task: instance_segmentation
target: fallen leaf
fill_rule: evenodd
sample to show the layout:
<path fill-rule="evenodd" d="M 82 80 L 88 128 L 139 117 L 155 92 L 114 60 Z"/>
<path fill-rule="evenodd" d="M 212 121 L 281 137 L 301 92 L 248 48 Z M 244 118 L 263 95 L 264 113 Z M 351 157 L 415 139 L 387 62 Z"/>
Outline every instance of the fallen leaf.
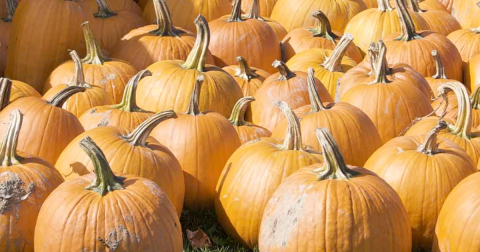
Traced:
<path fill-rule="evenodd" d="M 186 230 L 187 236 L 187 238 L 191 245 L 194 249 L 199 249 L 197 248 L 203 249 L 207 247 L 211 247 L 211 245 L 212 245 L 209 237 L 204 233 L 202 229 L 199 228 L 197 231 L 192 231 L 188 229 Z"/>

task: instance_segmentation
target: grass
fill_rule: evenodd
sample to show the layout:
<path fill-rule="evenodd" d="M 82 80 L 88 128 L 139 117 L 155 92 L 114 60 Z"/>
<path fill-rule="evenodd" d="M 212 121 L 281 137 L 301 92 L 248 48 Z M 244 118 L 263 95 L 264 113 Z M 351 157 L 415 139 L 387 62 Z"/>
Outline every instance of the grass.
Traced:
<path fill-rule="evenodd" d="M 188 210 L 184 210 L 180 219 L 182 226 L 184 248 L 184 252 L 258 252 L 258 249 L 253 250 L 246 248 L 229 237 L 228 236 L 223 229 L 217 222 L 215 213 L 213 211 L 193 212 Z M 186 228 L 192 231 L 196 231 L 199 227 L 207 234 L 211 241 L 213 247 L 202 249 L 193 249 L 190 244 L 190 243 L 186 237 Z"/>

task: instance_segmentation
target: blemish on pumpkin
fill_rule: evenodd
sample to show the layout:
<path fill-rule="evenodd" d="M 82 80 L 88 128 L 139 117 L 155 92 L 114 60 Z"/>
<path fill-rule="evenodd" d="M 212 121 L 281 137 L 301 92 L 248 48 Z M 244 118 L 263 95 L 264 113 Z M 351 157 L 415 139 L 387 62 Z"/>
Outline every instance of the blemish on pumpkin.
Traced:
<path fill-rule="evenodd" d="M 7 176 L 7 179 L 0 183 L 0 214 L 3 214 L 7 212 L 14 211 L 17 219 L 19 218 L 18 214 L 18 210 L 14 207 L 19 204 L 23 201 L 27 199 L 30 194 L 34 191 L 35 187 L 33 183 L 30 183 L 27 188 L 27 191 L 24 190 L 23 187 L 25 183 L 22 181 L 18 175 L 12 172 L 5 172 L 0 175 L 0 179 Z"/>
<path fill-rule="evenodd" d="M 97 238 L 100 243 L 106 247 L 111 251 L 115 251 L 117 249 L 121 242 L 127 238 L 129 234 L 126 228 L 122 226 L 118 226 L 117 228 L 112 230 L 108 235 L 107 239 L 103 239 L 100 237 Z M 118 228 L 118 233 L 117 231 Z"/>
<path fill-rule="evenodd" d="M 103 119 L 99 122 L 98 127 L 104 127 L 108 125 L 109 124 L 109 120 L 106 118 L 101 118 Z"/>
<path fill-rule="evenodd" d="M 90 112 L 90 114 L 92 114 L 96 112 L 97 110 L 97 108 L 93 108 Z"/>
<path fill-rule="evenodd" d="M 397 152 L 398 150 L 397 154 L 403 153 L 404 151 L 401 147 L 397 147 Z"/>

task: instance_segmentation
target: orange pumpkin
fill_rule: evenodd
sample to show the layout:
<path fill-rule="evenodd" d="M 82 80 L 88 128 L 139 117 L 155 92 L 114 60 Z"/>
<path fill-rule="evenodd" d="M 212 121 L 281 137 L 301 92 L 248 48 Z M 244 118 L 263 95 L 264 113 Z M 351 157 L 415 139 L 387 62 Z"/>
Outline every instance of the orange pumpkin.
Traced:
<path fill-rule="evenodd" d="M 230 156 L 241 144 L 239 137 L 231 123 L 221 114 L 214 112 L 201 112 L 199 104 L 202 98 L 200 95 L 201 86 L 205 76 L 201 75 L 196 79 L 188 108 L 184 114 L 179 114 L 177 118 L 164 121 L 160 124 L 152 131 L 151 135 L 171 150 L 178 159 L 184 172 L 185 182 L 185 200 L 184 204 L 187 209 L 196 210 L 213 208 L 215 193 L 215 187 L 220 176 L 222 169 Z"/>
<path fill-rule="evenodd" d="M 245 121 L 245 114 L 248 107 L 251 102 L 256 100 L 251 96 L 247 96 L 242 98 L 237 102 L 232 111 L 229 121 L 231 122 L 238 134 L 242 145 L 250 141 L 258 139 L 265 137 L 270 137 L 272 133 L 267 129 L 249 122 Z"/>
<path fill-rule="evenodd" d="M 39 93 L 31 86 L 23 82 L 15 80 L 11 80 L 12 82 L 11 93 L 9 97 L 10 102 L 12 102 L 17 99 L 23 97 L 31 96 L 36 97 L 41 97 L 40 93 Z"/>
<path fill-rule="evenodd" d="M 2 163 L 0 167 L 0 250 L 5 252 L 28 251 L 33 251 L 34 240 L 33 233 L 40 208 L 42 204 L 53 190 L 64 181 L 58 172 L 53 166 L 42 159 L 23 152 L 17 152 L 17 146 L 18 136 L 22 123 L 22 115 L 19 110 L 13 110 L 10 116 L 11 121 L 7 131 L 4 135 L 0 148 L 0 159 Z"/>
<path fill-rule="evenodd" d="M 424 18 L 429 27 L 428 31 L 429 30 L 439 33 L 445 36 L 447 36 L 451 33 L 462 28 L 459 22 L 451 15 L 447 12 L 442 10 L 431 10 L 433 9 L 428 10 L 422 9 L 418 0 L 408 0 L 410 1 L 413 12 L 417 13 L 423 18 Z"/>
<path fill-rule="evenodd" d="M 16 0 L 4 0 L 6 1 L 2 1 L 6 4 L 6 15 L 8 16 L 3 16 L 3 14 L 0 20 L 0 76 L 3 76 L 5 71 L 7 55 L 7 50 L 8 46 L 11 27 L 14 14 L 17 7 L 17 3 Z"/>
<path fill-rule="evenodd" d="M 448 13 L 452 13 L 451 12 L 447 7 L 447 6 L 443 4 L 443 2 L 452 1 L 450 0 L 418 0 L 418 2 L 420 9 L 425 10 L 440 10 Z"/>
<path fill-rule="evenodd" d="M 322 148 L 324 163 L 319 163 L 300 169 L 285 180 L 276 190 L 266 206 L 261 225 L 259 240 L 260 251 L 279 252 L 295 252 L 299 251 L 318 252 L 339 252 L 344 251 L 367 252 L 379 251 L 402 252 L 410 252 L 412 248 L 412 235 L 407 213 L 399 197 L 391 187 L 382 179 L 373 173 L 361 167 L 350 166 L 346 164 L 336 142 L 328 129 L 321 128 L 316 131 Z"/>
<path fill-rule="evenodd" d="M 347 163 L 355 165 L 363 166 L 372 153 L 382 145 L 379 133 L 375 126 L 368 116 L 359 109 L 347 103 L 342 102 L 338 103 L 323 103 L 316 90 L 314 78 L 313 68 L 309 68 L 309 73 L 308 86 L 310 101 L 310 105 L 306 105 L 295 110 L 295 112 L 300 118 L 300 122 L 302 134 L 302 140 L 306 145 L 311 146 L 316 150 L 322 149 L 315 137 L 315 129 L 322 127 L 328 128 L 333 134 L 338 143 Z M 287 129 L 287 124 L 286 120 L 281 120 L 272 133 L 272 138 L 278 138 L 283 136 Z"/>
<path fill-rule="evenodd" d="M 239 56 L 236 59 L 239 65 L 234 65 L 228 66 L 223 68 L 223 70 L 230 74 L 235 80 L 242 90 L 243 96 L 253 96 L 263 83 L 270 75 L 269 73 L 261 69 L 250 67 L 246 60 L 243 57 Z"/>
<path fill-rule="evenodd" d="M 479 86 L 480 82 L 480 55 L 476 55 L 471 58 L 470 59 L 464 70 L 464 83 L 467 87 L 468 88 L 473 91 L 474 90 Z"/>
<path fill-rule="evenodd" d="M 260 15 L 263 17 L 270 17 L 272 11 L 275 5 L 278 0 L 243 0 L 242 3 L 242 10 L 246 13 L 251 9 L 251 5 L 252 6 L 257 2 L 259 3 Z"/>
<path fill-rule="evenodd" d="M 445 68 L 443 62 L 443 61 L 436 50 L 432 50 L 431 55 L 433 58 L 435 62 L 436 69 L 436 73 L 430 77 L 425 78 L 430 86 L 433 93 L 434 97 L 438 96 L 439 93 L 438 88 L 443 84 L 450 82 L 455 82 L 455 80 L 451 79 L 448 78 L 445 72 Z"/>
<path fill-rule="evenodd" d="M 285 102 L 281 101 L 275 104 L 282 110 L 288 120 L 288 131 L 281 139 L 275 138 L 264 138 L 246 143 L 231 156 L 224 168 L 217 186 L 217 194 L 215 202 L 215 207 L 219 223 L 231 237 L 247 246 L 252 247 L 257 246 L 263 211 L 270 197 L 283 180 L 300 168 L 321 161 L 321 154 L 310 150 L 302 145 L 302 139 L 299 120 L 289 106 Z"/>
<path fill-rule="evenodd" d="M 305 72 L 296 71 L 294 72 L 289 69 L 286 64 L 280 61 L 274 61 L 273 66 L 278 69 L 278 73 L 274 74 L 267 78 L 255 94 L 256 101 L 252 103 L 252 122 L 266 128 L 271 131 L 275 128 L 278 123 L 282 118 L 282 112 L 273 104 L 276 102 L 281 100 L 286 102 L 293 109 L 309 104 L 308 81 L 308 74 Z M 327 90 L 319 80 L 315 78 L 316 88 L 321 98 L 326 102 L 332 102 L 333 100 Z"/>
<path fill-rule="evenodd" d="M 480 26 L 480 21 L 478 17 L 480 16 L 480 8 L 473 7 L 479 1 L 473 0 L 442 0 L 450 3 L 448 4 L 451 5 L 451 12 L 454 17 L 458 20 L 462 27 L 462 28 L 466 29 Z"/>
<path fill-rule="evenodd" d="M 286 60 L 288 60 L 298 53 L 313 48 L 320 48 L 333 50 L 339 42 L 343 34 L 337 31 L 332 31 L 330 22 L 325 14 L 321 11 L 316 11 L 311 15 L 318 20 L 318 25 L 315 27 L 307 27 L 309 28 L 301 27 L 297 28 L 289 32 L 282 42 L 282 47 Z M 346 49 L 345 55 L 356 61 L 358 63 L 362 61 L 363 57 L 359 49 L 352 42 Z"/>
<path fill-rule="evenodd" d="M 476 172 L 476 167 L 465 151 L 458 145 L 447 139 L 437 139 L 438 132 L 446 128 L 447 124 L 442 121 L 426 135 L 405 136 L 392 139 L 374 153 L 365 164 L 365 168 L 369 169 L 385 180 L 399 195 L 407 210 L 412 228 L 413 241 L 413 251 L 431 251 L 436 221 L 443 204 L 448 195 L 459 182 L 469 175 Z"/>
<path fill-rule="evenodd" d="M 80 121 L 85 130 L 89 130 L 94 128 L 108 126 L 114 126 L 126 128 L 127 130 L 132 131 L 139 125 L 151 116 L 153 115 L 153 113 L 139 108 L 136 103 L 136 90 L 138 82 L 145 76 L 151 76 L 151 73 L 147 70 L 142 70 L 129 81 L 126 87 L 122 101 L 116 105 L 107 105 L 94 107 L 84 112 L 79 118 Z"/>
<path fill-rule="evenodd" d="M 35 229 L 35 251 L 41 252 L 62 251 L 144 251 L 148 252 L 163 251 L 182 252 L 183 246 L 180 222 L 174 207 L 164 192 L 153 181 L 128 174 L 117 176 L 113 173 L 105 156 L 100 149 L 89 136 L 80 141 L 81 148 L 86 152 L 94 166 L 94 174 L 90 174 L 67 181 L 54 190 L 44 203 L 40 211 Z"/>
<path fill-rule="evenodd" d="M 230 115 L 231 111 L 237 100 L 243 96 L 240 88 L 234 79 L 226 72 L 216 66 L 205 64 L 210 38 L 210 32 L 206 19 L 200 15 L 195 21 L 198 30 L 196 42 L 186 61 L 170 60 L 166 60 L 157 62 L 148 67 L 148 71 L 152 72 L 152 76 L 143 78 L 140 82 L 137 91 L 137 100 L 139 107 L 149 111 L 159 112 L 165 110 L 172 109 L 177 112 L 186 110 L 189 103 L 189 99 L 193 85 L 197 76 L 203 74 L 205 77 L 200 105 L 200 110 L 213 110 L 227 117 Z"/>
<path fill-rule="evenodd" d="M 283 26 L 274 20 L 261 16 L 260 0 L 252 0 L 250 8 L 247 12 L 246 10 L 247 15 L 242 16 L 248 19 L 256 19 L 262 21 L 263 21 L 269 25 L 274 31 L 277 36 L 277 40 L 280 41 L 286 36 L 288 32 L 287 31 Z M 242 3 L 242 11 L 243 9 L 244 3 L 249 1 L 251 0 L 243 0 Z M 273 1 L 271 0 L 266 0 L 269 1 Z M 277 0 L 272 0 L 275 1 Z"/>
<path fill-rule="evenodd" d="M 114 12 L 129 11 L 133 13 L 138 15 L 142 15 L 143 11 L 142 10 L 136 2 L 138 1 L 126 0 L 103 0 L 108 6 L 111 11 Z M 84 0 L 89 8 L 91 13 L 97 13 L 98 11 L 98 4 L 97 0 Z"/>

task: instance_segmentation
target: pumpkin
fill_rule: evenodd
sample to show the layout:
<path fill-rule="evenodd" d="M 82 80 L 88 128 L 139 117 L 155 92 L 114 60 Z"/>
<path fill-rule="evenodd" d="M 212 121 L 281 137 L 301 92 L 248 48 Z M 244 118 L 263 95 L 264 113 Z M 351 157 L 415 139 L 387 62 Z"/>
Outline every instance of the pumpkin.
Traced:
<path fill-rule="evenodd" d="M 220 176 L 222 169 L 230 156 L 241 144 L 239 137 L 235 129 L 227 119 L 221 114 L 214 112 L 201 112 L 199 104 L 202 98 L 200 94 L 204 76 L 200 75 L 195 82 L 193 90 L 188 108 L 184 114 L 179 114 L 177 118 L 167 120 L 158 125 L 152 132 L 151 135 L 173 152 L 177 158 L 184 172 L 185 184 L 185 199 L 184 204 L 186 208 L 193 210 L 197 210 L 213 208 L 215 193 L 215 187 Z"/>
<path fill-rule="evenodd" d="M 480 26 L 480 21 L 478 17 L 480 16 L 480 9 L 473 6 L 479 1 L 469 0 L 442 0 L 450 3 L 448 4 L 451 5 L 451 12 L 454 17 L 458 20 L 462 27 L 462 28 L 466 29 Z"/>
<path fill-rule="evenodd" d="M 424 18 L 429 27 L 429 30 L 439 33 L 443 35 L 447 36 L 451 33 L 462 28 L 459 22 L 451 15 L 447 12 L 442 10 L 425 10 L 420 7 L 418 0 L 409 0 L 411 3 L 412 10 L 417 13 Z"/>
<path fill-rule="evenodd" d="M 367 252 L 377 251 L 410 252 L 412 248 L 412 235 L 407 213 L 399 197 L 391 187 L 382 179 L 364 168 L 346 165 L 338 146 L 328 129 L 321 128 L 316 131 L 322 148 L 324 163 L 317 163 L 299 170 L 286 179 L 273 194 L 265 208 L 260 230 L 259 241 L 260 251 L 279 252 L 294 252 L 298 251 L 311 252 L 339 252 L 344 251 Z"/>
<path fill-rule="evenodd" d="M 223 70 L 230 74 L 235 80 L 242 90 L 243 96 L 253 96 L 263 83 L 270 75 L 269 73 L 263 70 L 254 67 L 250 67 L 248 63 L 242 56 L 235 57 L 239 65 L 234 65 L 228 66 L 223 68 Z"/>
<path fill-rule="evenodd" d="M 308 104 L 309 100 L 308 85 L 308 75 L 306 72 L 292 71 L 288 68 L 286 64 L 280 61 L 275 61 L 273 65 L 278 71 L 278 73 L 272 75 L 266 79 L 261 87 L 257 91 L 254 96 L 257 100 L 252 103 L 252 122 L 265 128 L 271 131 L 275 128 L 278 123 L 282 118 L 282 112 L 273 104 L 276 102 L 281 100 L 286 102 L 291 108 L 295 109 Z M 333 100 L 327 90 L 319 80 L 315 78 L 316 88 L 321 98 L 326 102 L 332 102 Z"/>
<path fill-rule="evenodd" d="M 474 90 L 479 86 L 480 82 L 480 74 L 479 76 L 480 70 L 480 55 L 476 55 L 471 58 L 470 59 L 464 70 L 464 82 L 467 87 L 468 88 L 473 91 Z"/>
<path fill-rule="evenodd" d="M 18 109 L 24 115 L 23 120 L 22 127 L 19 134 L 18 146 L 18 150 L 40 157 L 52 164 L 54 164 L 60 154 L 69 142 L 84 131 L 83 127 L 75 116 L 62 108 L 63 103 L 71 96 L 79 92 L 85 91 L 84 87 L 70 86 L 60 92 L 48 101 L 41 98 L 33 97 L 24 97 L 17 99 L 4 108 L 0 114 L 0 135 L 5 135 L 7 131 L 6 124 L 12 111 Z M 8 100 L 8 92 L 4 92 L 9 89 L 2 87 L 3 93 L 0 94 L 3 101 Z"/>
<path fill-rule="evenodd" d="M 195 35 L 189 31 L 179 27 L 174 27 L 170 12 L 164 0 L 154 0 L 153 2 L 155 9 L 157 25 L 149 25 L 132 30 L 122 38 L 112 52 L 112 56 L 130 62 L 136 69 L 144 69 L 155 62 L 165 60 L 186 60 L 194 45 L 195 41 Z M 210 54 L 208 54 L 207 63 L 213 63 L 214 61 Z"/>
<path fill-rule="evenodd" d="M 332 97 L 336 97 L 336 90 L 338 81 L 348 70 L 357 65 L 355 61 L 344 54 L 354 38 L 349 34 L 345 34 L 338 43 L 334 50 L 314 48 L 298 53 L 287 62 L 287 64 L 291 69 L 299 71 L 308 71 L 308 67 L 313 67 L 315 71 L 315 77 L 319 79 L 321 83 L 325 86 Z"/>
<path fill-rule="evenodd" d="M 283 26 L 274 20 L 261 16 L 261 9 L 260 0 L 253 0 L 251 3 L 250 9 L 246 12 L 247 14 L 243 16 L 244 18 L 249 19 L 256 19 L 262 21 L 263 21 L 269 25 L 274 31 L 277 36 L 277 40 L 280 41 L 286 36 L 288 32 L 287 31 Z M 244 5 L 243 3 L 250 1 L 251 0 L 243 0 L 242 3 L 242 10 Z M 270 1 L 272 0 L 268 0 L 266 1 Z"/>
<path fill-rule="evenodd" d="M 380 48 L 377 62 L 373 68 L 375 76 L 371 82 L 363 82 L 352 87 L 341 96 L 341 101 L 350 103 L 363 111 L 370 118 L 377 128 L 383 143 L 399 135 L 411 122 L 415 118 L 424 116 L 432 112 L 432 108 L 429 99 L 416 87 L 409 82 L 401 79 L 387 79 L 388 65 L 385 60 L 386 50 L 386 46 L 379 46 Z"/>
<path fill-rule="evenodd" d="M 321 11 L 315 11 L 312 16 L 318 20 L 318 25 L 314 27 L 307 27 L 309 28 L 301 27 L 297 28 L 289 32 L 282 42 L 282 47 L 286 60 L 288 60 L 298 53 L 313 48 L 320 48 L 333 50 L 339 42 L 343 34 L 337 31 L 332 31 L 330 22 L 325 14 Z M 362 61 L 363 57 L 359 49 L 352 42 L 347 48 L 345 55 L 356 61 L 358 63 Z"/>
<path fill-rule="evenodd" d="M 12 82 L 10 98 L 9 97 L 10 102 L 12 102 L 17 99 L 23 97 L 32 96 L 37 97 L 41 97 L 40 93 L 39 93 L 31 86 L 23 82 L 15 80 L 11 80 Z"/>
<path fill-rule="evenodd" d="M 22 115 L 19 110 L 13 110 L 10 116 L 11 120 L 8 130 L 4 135 L 0 148 L 0 159 L 2 163 L 0 167 L 0 196 L 1 200 L 0 209 L 0 250 L 5 252 L 28 251 L 34 251 L 33 245 L 34 241 L 33 232 L 41 205 L 55 188 L 63 182 L 63 179 L 54 167 L 42 159 L 23 152 L 17 152 L 17 146 L 18 136 L 22 123 Z"/>
<path fill-rule="evenodd" d="M 81 148 L 86 152 L 94 166 L 94 174 L 90 174 L 67 181 L 54 190 L 44 203 L 40 211 L 35 229 L 35 251 L 43 252 L 50 251 L 145 251 L 164 251 L 181 252 L 183 248 L 181 229 L 176 210 L 164 192 L 152 181 L 141 177 L 128 174 L 117 176 L 113 173 L 105 156 L 100 149 L 89 136 L 80 141 Z"/>
<path fill-rule="evenodd" d="M 288 121 L 288 131 L 281 139 L 275 138 L 264 138 L 246 143 L 235 152 L 226 163 L 217 186 L 217 194 L 215 202 L 215 209 L 219 223 L 231 237 L 249 247 L 257 246 L 263 211 L 269 198 L 285 178 L 300 168 L 321 161 L 321 154 L 310 150 L 302 145 L 300 124 L 298 119 L 290 107 L 283 100 L 275 104 L 281 109 Z"/>
<path fill-rule="evenodd" d="M 209 22 L 211 33 L 211 38 L 209 48 L 215 60 L 215 65 L 222 67 L 228 66 L 236 63 L 236 57 L 241 56 L 247 60 L 250 65 L 264 70 L 270 73 L 276 71 L 270 64 L 275 60 L 281 58 L 281 52 L 277 37 L 274 30 L 265 22 L 257 19 L 244 19 L 241 15 L 241 0 L 236 0 L 234 7 L 230 16 L 224 16 L 218 19 Z"/>
<path fill-rule="evenodd" d="M 139 107 L 149 111 L 159 112 L 164 110 L 173 109 L 177 112 L 185 112 L 189 103 L 189 99 L 193 85 L 197 76 L 203 74 L 205 77 L 200 105 L 200 110 L 213 110 L 227 117 L 230 115 L 231 111 L 237 100 L 243 96 L 240 88 L 233 78 L 226 72 L 216 66 L 205 64 L 206 57 L 210 39 L 210 32 L 206 19 L 200 15 L 195 22 L 198 28 L 197 39 L 194 47 L 190 53 L 186 61 L 170 60 L 158 61 L 147 68 L 152 74 L 152 76 L 143 78 L 140 82 L 137 91 L 137 100 Z"/>
<path fill-rule="evenodd" d="M 441 2 L 450 1 L 448 0 L 418 0 L 418 2 L 420 9 L 425 10 L 440 10 L 445 12 L 450 13 L 450 10 Z"/>
<path fill-rule="evenodd" d="M 250 103 L 256 100 L 251 96 L 247 96 L 240 99 L 233 108 L 231 116 L 228 120 L 231 122 L 238 134 L 242 145 L 250 141 L 258 139 L 265 137 L 270 137 L 272 133 L 268 130 L 260 126 L 254 124 L 245 120 L 245 114 Z"/>
<path fill-rule="evenodd" d="M 241 6 L 243 11 L 246 13 L 250 10 L 252 6 L 258 2 L 259 6 L 260 14 L 263 17 L 270 17 L 272 11 L 275 5 L 278 0 L 243 0 Z"/>
<path fill-rule="evenodd" d="M 54 68 L 68 59 L 68 54 L 67 49 L 77 50 L 82 55 L 85 51 L 83 44 L 81 30 L 77 28 L 89 17 L 86 12 L 86 7 L 83 1 L 47 0 L 23 0 L 21 5 L 17 8 L 12 24 L 12 31 L 9 37 L 9 45 L 7 55 L 7 63 L 5 71 L 5 76 L 17 80 L 22 81 L 31 85 L 38 91 L 41 92 L 45 81 Z"/>
<path fill-rule="evenodd" d="M 116 105 L 107 105 L 94 107 L 84 112 L 79 118 L 80 121 L 85 130 L 89 130 L 94 128 L 108 126 L 114 126 L 126 128 L 127 130 L 132 131 L 144 121 L 154 114 L 153 113 L 139 108 L 136 103 L 136 89 L 139 81 L 146 76 L 151 76 L 151 73 L 147 70 L 142 70 L 129 81 L 126 87 L 122 101 Z"/>
<path fill-rule="evenodd" d="M 84 32 L 87 51 L 86 57 L 81 60 L 85 82 L 105 89 L 112 101 L 116 103 L 121 101 L 123 95 L 123 91 L 129 79 L 135 75 L 137 71 L 133 66 L 126 62 L 112 58 L 108 58 L 103 55 L 102 50 L 96 41 L 92 31 L 90 28 L 89 23 L 83 23 L 82 26 Z M 45 82 L 43 91 L 44 93 L 48 92 L 51 88 L 68 83 L 74 80 L 75 72 L 75 63 L 73 60 L 69 60 L 60 65 L 53 71 Z"/>
<path fill-rule="evenodd" d="M 172 14 L 173 22 L 179 26 L 184 28 L 191 32 L 195 31 L 194 19 L 200 14 L 208 21 L 214 20 L 228 14 L 232 9 L 229 0 L 187 0 L 183 1 L 173 0 L 165 0 L 170 9 Z M 154 23 L 155 17 L 153 5 L 153 1 L 149 1 L 144 9 L 144 17 L 148 23 Z"/>
<path fill-rule="evenodd" d="M 421 31 L 417 33 L 413 24 L 412 18 L 407 10 L 406 4 L 404 0 L 396 0 L 398 16 L 402 25 L 402 29 L 401 33 L 393 33 L 384 37 L 385 44 L 388 49 L 386 57 L 389 63 L 404 63 L 410 65 L 424 76 L 431 76 L 435 74 L 436 70 L 434 59 L 430 56 L 431 50 L 437 50 L 438 54 L 442 59 L 445 64 L 445 72 L 451 78 L 462 82 L 462 63 L 460 55 L 456 47 L 444 35 L 430 31 Z"/>
<path fill-rule="evenodd" d="M 474 28 L 468 27 L 470 28 L 463 29 L 459 28 L 452 32 L 448 34 L 447 38 L 456 46 L 461 56 L 464 63 L 468 63 L 471 58 L 476 55 L 480 53 L 480 49 L 477 48 L 480 46 L 480 27 Z M 480 8 L 480 3 L 477 2 L 477 7 Z"/>
<path fill-rule="evenodd" d="M 75 94 L 68 98 L 64 104 L 63 103 L 63 108 L 78 117 L 79 117 L 86 111 L 91 108 L 98 106 L 104 105 L 113 104 L 114 102 L 107 92 L 101 87 L 89 84 L 85 82 L 83 66 L 81 61 L 76 51 L 72 51 L 70 52 L 74 65 L 74 73 L 73 80 L 69 83 L 62 84 L 54 86 L 45 93 L 43 97 L 45 100 L 49 100 L 55 96 L 64 89 L 69 86 L 74 86 L 81 87 L 85 88 L 85 92 Z"/>
<path fill-rule="evenodd" d="M 456 81 L 448 78 L 446 72 L 445 74 L 445 69 L 443 61 L 436 50 L 432 50 L 431 52 L 431 56 L 432 56 L 435 62 L 436 69 L 436 73 L 430 77 L 425 78 L 427 81 L 432 90 L 435 97 L 439 95 L 438 89 L 441 85 L 450 82 L 454 82 Z"/>
<path fill-rule="evenodd" d="M 12 22 L 15 11 L 17 7 L 17 3 L 16 0 L 6 0 L 2 2 L 6 2 L 6 6 L 7 16 L 3 16 L 0 20 L 0 76 L 3 76 L 4 74 L 5 69 L 6 65 L 7 51 L 8 46 L 11 27 Z"/>
<path fill-rule="evenodd" d="M 330 0 L 326 1 L 306 0 L 302 1 L 294 0 L 278 0 L 272 11 L 271 18 L 277 21 L 288 31 L 290 31 L 296 28 L 304 26 L 314 26 L 316 19 L 309 15 L 317 10 L 321 10 L 326 14 L 332 25 L 332 29 L 341 32 L 343 32 L 348 21 L 354 16 L 367 8 L 364 2 L 360 0 Z"/>
<path fill-rule="evenodd" d="M 311 146 L 316 150 L 322 149 L 315 137 L 315 129 L 322 127 L 328 128 L 336 139 L 347 163 L 355 165 L 363 166 L 372 153 L 382 145 L 380 136 L 375 126 L 368 116 L 359 109 L 347 103 L 342 102 L 338 103 L 323 103 L 316 90 L 314 78 L 313 68 L 309 68 L 309 73 L 308 86 L 310 101 L 310 105 L 306 105 L 295 110 L 295 112 L 300 118 L 300 124 L 302 133 L 302 140 L 306 145 Z M 272 133 L 272 138 L 278 138 L 284 135 L 287 128 L 286 120 L 281 120 Z"/>
<path fill-rule="evenodd" d="M 476 172 L 476 167 L 465 151 L 458 145 L 447 139 L 437 139 L 438 132 L 446 128 L 447 124 L 443 120 L 426 135 L 405 136 L 392 139 L 375 152 L 368 160 L 365 167 L 384 179 L 399 195 L 409 215 L 413 237 L 412 242 L 414 251 L 431 251 L 436 221 L 443 204 L 448 195 L 459 182 L 469 175 Z"/>
<path fill-rule="evenodd" d="M 142 15 L 143 11 L 136 2 L 138 1 L 126 0 L 103 0 L 104 2 L 109 8 L 112 12 L 117 12 L 128 11 L 133 13 L 137 15 Z M 95 14 L 99 12 L 98 4 L 97 0 L 84 0 L 90 10 L 90 12 Z"/>

